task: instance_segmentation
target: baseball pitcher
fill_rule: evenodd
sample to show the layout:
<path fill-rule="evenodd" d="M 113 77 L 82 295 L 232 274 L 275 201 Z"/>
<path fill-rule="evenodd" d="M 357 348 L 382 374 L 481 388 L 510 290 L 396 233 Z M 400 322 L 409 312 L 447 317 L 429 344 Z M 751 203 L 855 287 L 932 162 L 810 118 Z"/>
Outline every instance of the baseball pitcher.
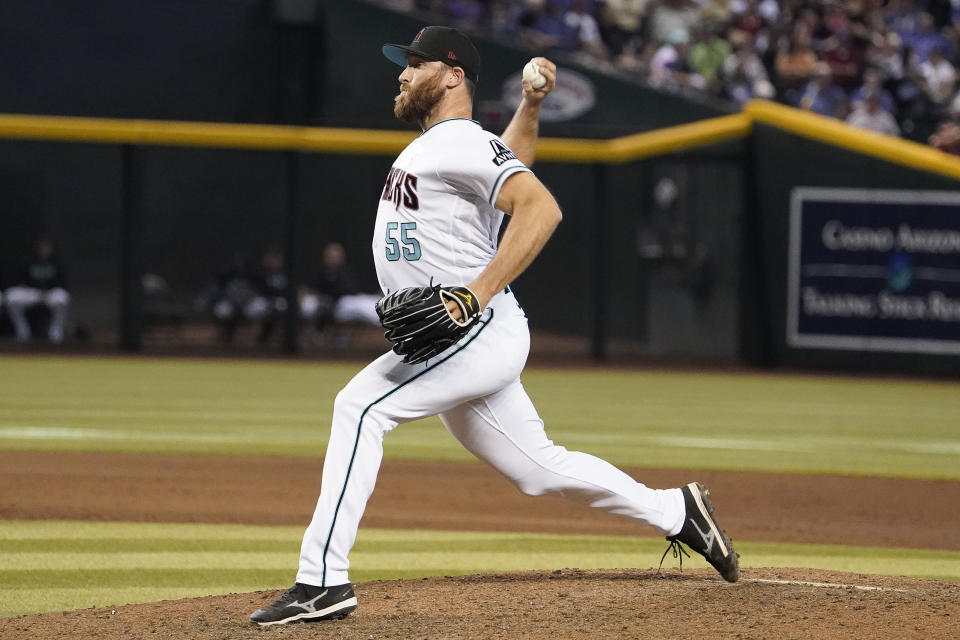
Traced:
<path fill-rule="evenodd" d="M 419 31 L 410 45 L 384 44 L 383 55 L 402 68 L 393 110 L 399 119 L 418 125 L 423 133 L 401 152 L 387 176 L 379 201 L 372 248 L 383 296 L 376 308 L 393 348 L 358 373 L 337 396 L 316 511 L 303 539 L 296 583 L 275 602 L 252 614 L 251 621 L 263 626 L 299 621 L 344 618 L 358 605 L 349 577 L 349 554 L 382 460 L 384 435 L 401 424 L 435 414 L 466 449 L 501 472 L 523 493 L 534 496 L 556 493 L 655 528 L 676 548 L 681 542 L 704 556 L 728 582 L 739 579 L 738 556 L 714 518 L 706 490 L 698 482 L 670 490 L 652 490 L 601 459 L 553 444 L 520 380 L 530 346 L 526 316 L 509 285 L 536 257 L 562 218 L 557 202 L 529 168 L 533 161 L 541 102 L 555 88 L 555 65 L 539 57 L 523 80 L 523 99 L 502 137 L 486 131 L 471 118 L 473 97 L 481 71 L 480 55 L 468 37 L 453 28 L 430 26 Z M 512 217 L 498 246 L 497 238 L 504 213 Z"/>

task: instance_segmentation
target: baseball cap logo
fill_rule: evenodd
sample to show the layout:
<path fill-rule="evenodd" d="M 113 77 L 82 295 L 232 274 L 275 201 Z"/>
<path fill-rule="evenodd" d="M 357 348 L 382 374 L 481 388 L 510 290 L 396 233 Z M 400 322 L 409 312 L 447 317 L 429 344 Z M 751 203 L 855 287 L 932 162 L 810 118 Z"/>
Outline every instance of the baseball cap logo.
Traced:
<path fill-rule="evenodd" d="M 420 39 L 426 28 L 422 28 L 417 34 L 414 39 L 414 42 L 418 42 Z"/>
<path fill-rule="evenodd" d="M 457 57 L 455 53 L 451 50 L 449 52 L 448 50 L 447 58 L 451 60 L 457 60 Z"/>

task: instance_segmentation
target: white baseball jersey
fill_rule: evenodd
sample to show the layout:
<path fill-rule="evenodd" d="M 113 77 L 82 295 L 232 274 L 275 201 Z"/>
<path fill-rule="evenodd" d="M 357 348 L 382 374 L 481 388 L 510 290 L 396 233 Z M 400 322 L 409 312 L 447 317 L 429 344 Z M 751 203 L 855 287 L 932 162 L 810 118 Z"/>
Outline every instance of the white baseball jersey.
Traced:
<path fill-rule="evenodd" d="M 440 121 L 429 128 L 401 153 L 388 174 L 380 199 L 372 246 L 379 283 L 384 293 L 406 287 L 427 285 L 431 281 L 445 285 L 466 285 L 473 281 L 494 257 L 503 213 L 493 206 L 506 179 L 517 172 L 529 171 L 499 137 L 483 129 L 477 121 L 459 118 Z"/>
<path fill-rule="evenodd" d="M 391 350 L 365 367 L 337 394 L 317 508 L 303 539 L 297 582 L 321 587 L 349 583 L 349 554 L 380 467 L 386 433 L 406 422 L 437 414 L 450 433 L 473 454 L 492 465 L 524 492 L 533 496 L 554 493 L 651 525 L 669 536 L 681 530 L 685 502 L 679 489 L 652 490 L 601 459 L 556 445 L 546 435 L 542 421 L 519 379 L 530 347 L 526 316 L 510 290 L 492 297 L 481 319 L 461 341 L 427 362 L 409 366 Z M 470 119 L 450 119 L 434 124 L 402 152 L 390 171 L 380 199 L 373 244 L 377 273 L 384 292 L 426 284 L 462 285 L 471 283 L 495 256 L 502 213 L 493 206 L 505 179 L 527 169 L 500 139 Z"/>

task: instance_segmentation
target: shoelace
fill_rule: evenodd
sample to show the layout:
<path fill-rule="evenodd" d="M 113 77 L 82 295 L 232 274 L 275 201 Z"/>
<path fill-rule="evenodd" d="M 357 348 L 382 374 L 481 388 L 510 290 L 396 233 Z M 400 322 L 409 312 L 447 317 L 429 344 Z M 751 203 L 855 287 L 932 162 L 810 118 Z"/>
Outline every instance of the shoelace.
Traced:
<path fill-rule="evenodd" d="M 664 552 L 661 558 L 660 564 L 658 567 L 657 575 L 659 575 L 661 571 L 663 562 L 669 552 L 672 550 L 674 558 L 679 558 L 680 570 L 682 571 L 683 556 L 691 557 L 689 553 L 685 550 L 678 540 L 672 540 L 667 548 Z"/>
<path fill-rule="evenodd" d="M 297 589 L 297 585 L 294 585 L 286 590 L 278 599 L 279 602 L 288 602 L 299 599 L 293 594 Z"/>

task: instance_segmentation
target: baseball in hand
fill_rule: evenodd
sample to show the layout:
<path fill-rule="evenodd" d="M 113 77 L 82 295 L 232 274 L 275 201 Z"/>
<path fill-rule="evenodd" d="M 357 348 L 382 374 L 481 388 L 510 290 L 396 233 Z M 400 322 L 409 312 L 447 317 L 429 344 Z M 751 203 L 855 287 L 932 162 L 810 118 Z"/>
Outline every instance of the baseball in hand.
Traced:
<path fill-rule="evenodd" d="M 534 89 L 541 89 L 546 83 L 548 79 L 540 73 L 539 66 L 532 60 L 526 64 L 523 70 L 523 78 L 529 81 Z"/>

